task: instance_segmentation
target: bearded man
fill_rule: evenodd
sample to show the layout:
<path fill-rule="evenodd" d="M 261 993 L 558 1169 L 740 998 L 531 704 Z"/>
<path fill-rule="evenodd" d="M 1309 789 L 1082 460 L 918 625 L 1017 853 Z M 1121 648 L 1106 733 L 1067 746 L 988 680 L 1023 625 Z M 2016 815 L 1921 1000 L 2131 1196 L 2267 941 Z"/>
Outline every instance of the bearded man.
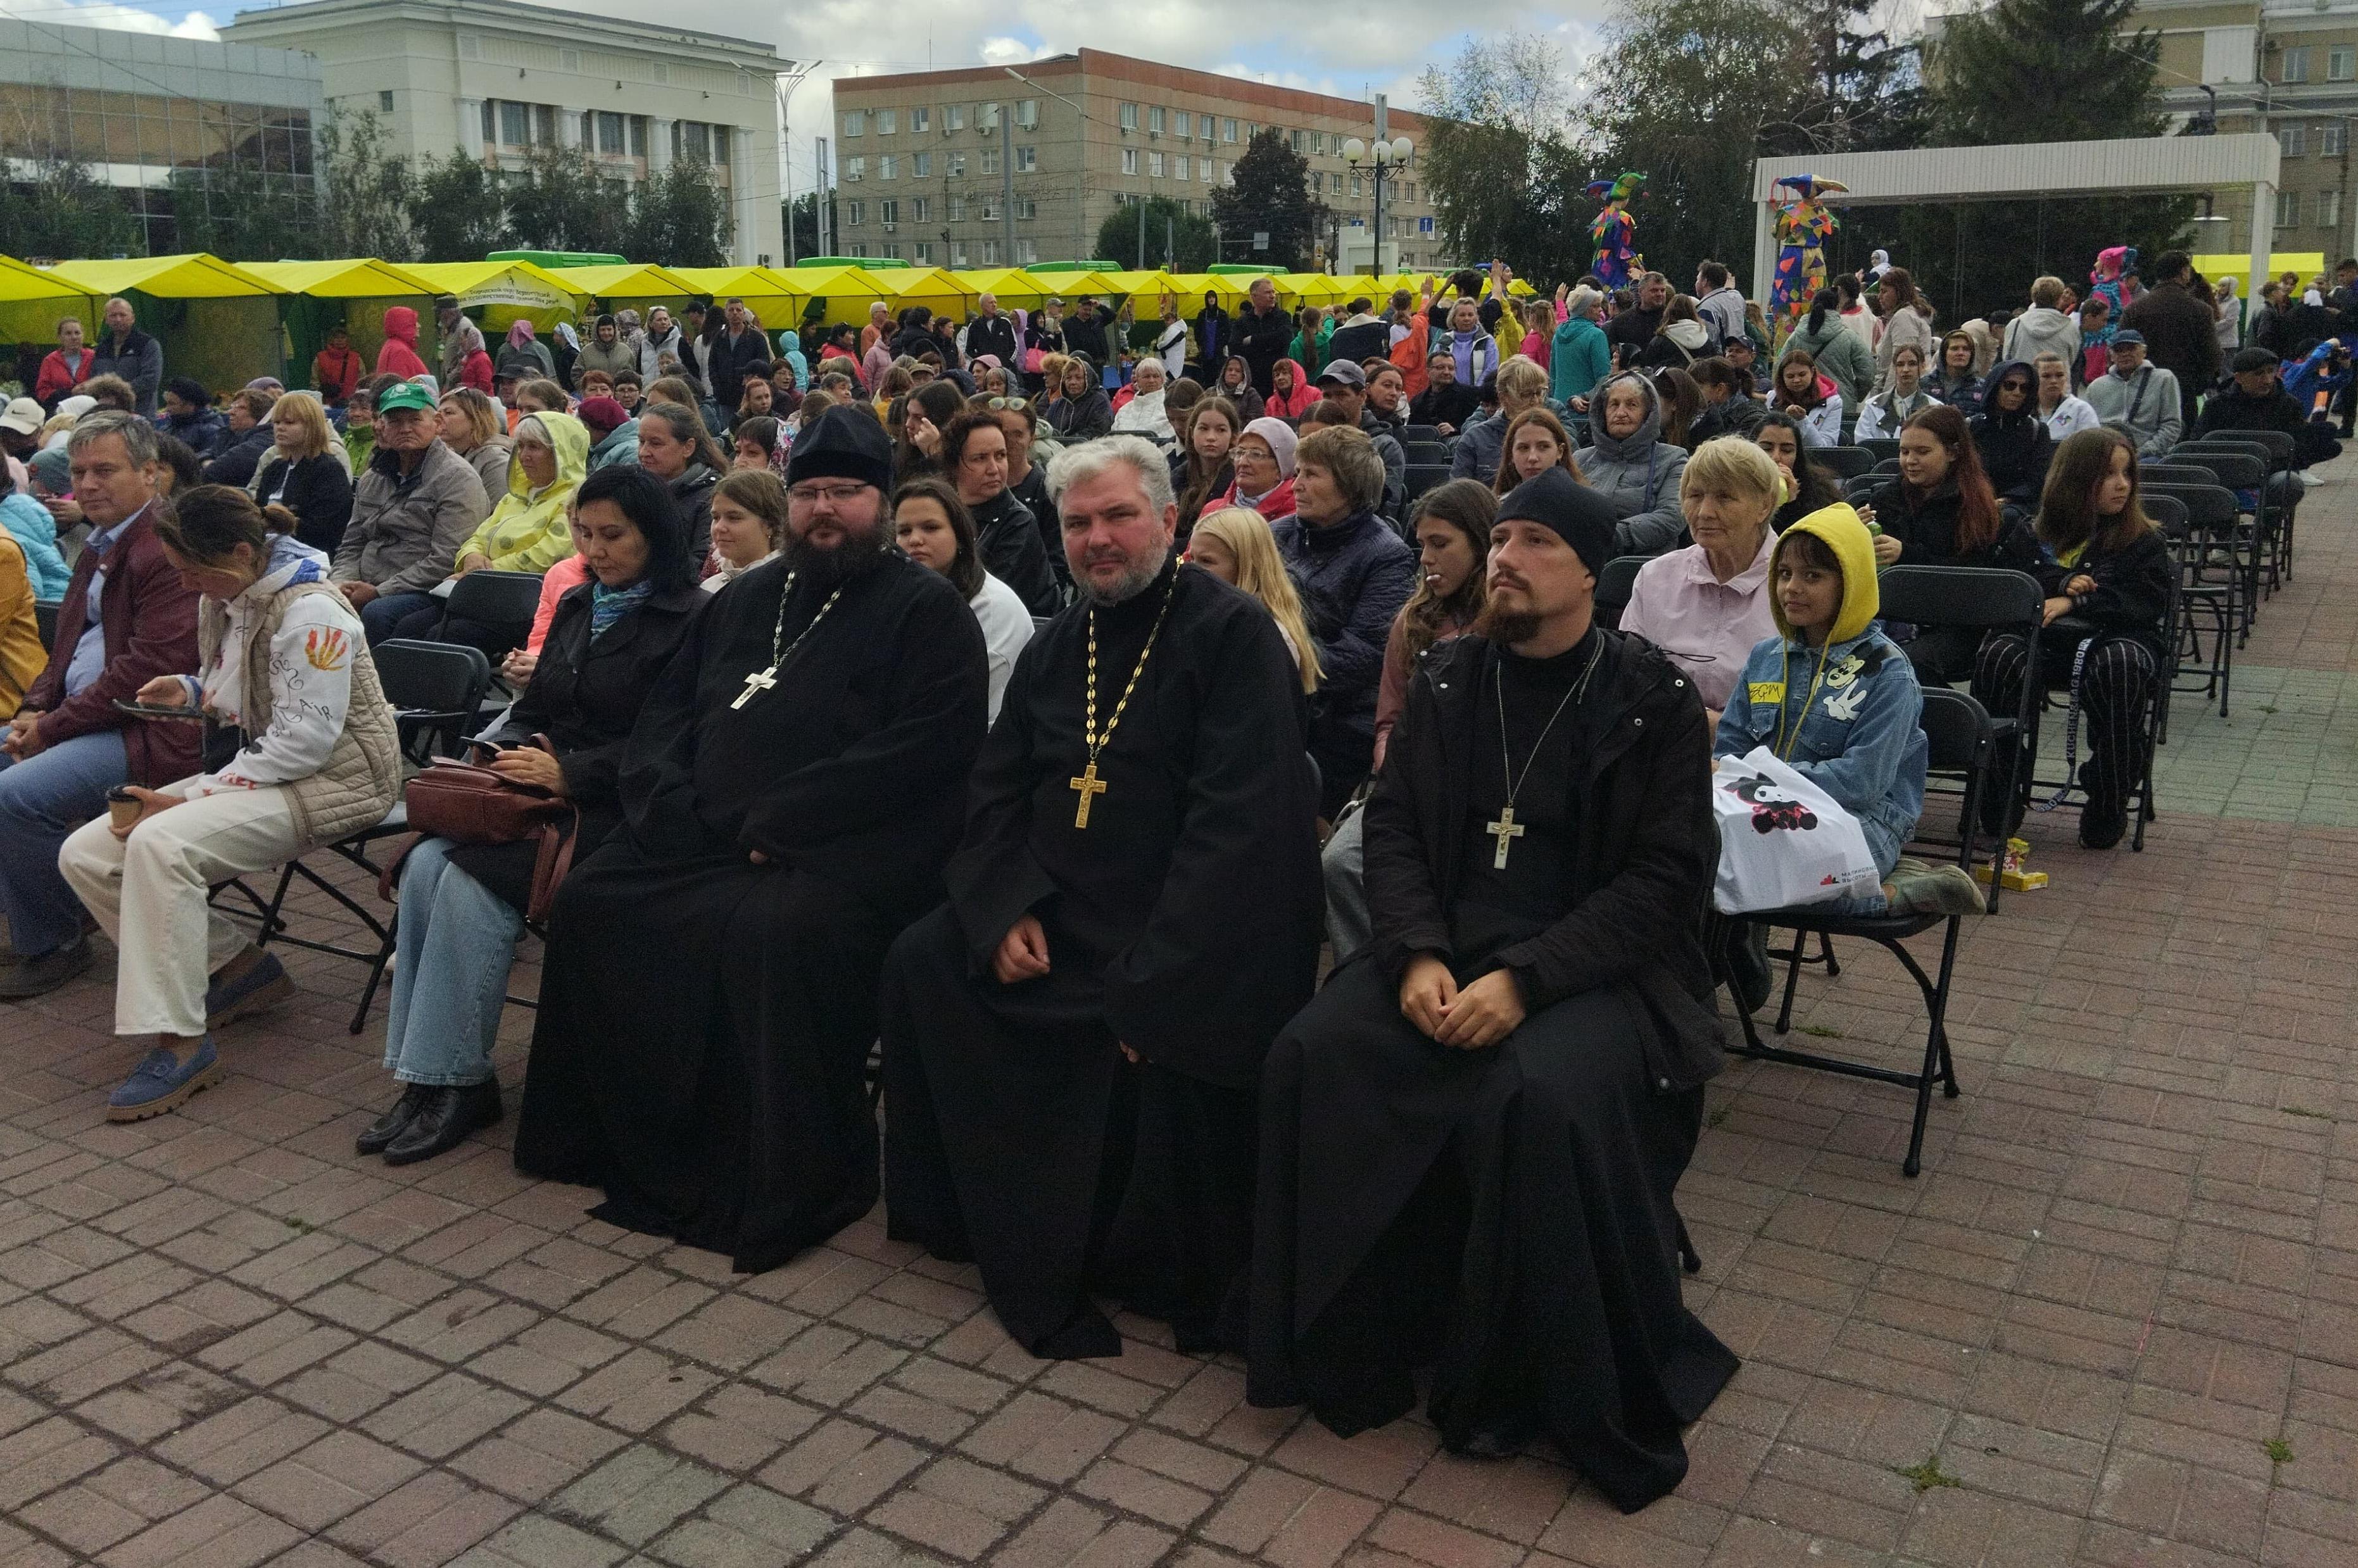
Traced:
<path fill-rule="evenodd" d="M 514 1156 L 524 1173 L 606 1189 L 598 1218 L 728 1254 L 741 1271 L 773 1268 L 869 1210 L 878 1193 L 876 1135 L 862 1074 L 876 1029 L 877 975 L 895 935 L 941 896 L 941 869 L 958 840 L 968 774 L 987 727 L 988 659 L 976 619 L 948 580 L 890 548 L 886 496 L 892 482 L 891 440 L 864 408 L 831 408 L 798 438 L 788 470 L 787 540 L 778 559 L 738 577 L 704 611 L 638 717 L 619 780 L 625 827 L 571 872 L 556 904 Z"/>

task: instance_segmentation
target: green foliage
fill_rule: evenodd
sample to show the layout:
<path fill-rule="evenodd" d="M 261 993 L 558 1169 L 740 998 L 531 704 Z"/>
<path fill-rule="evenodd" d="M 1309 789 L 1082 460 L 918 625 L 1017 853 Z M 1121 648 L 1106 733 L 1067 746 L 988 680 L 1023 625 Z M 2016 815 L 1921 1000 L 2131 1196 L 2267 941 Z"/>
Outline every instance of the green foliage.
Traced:
<path fill-rule="evenodd" d="M 1959 1487 L 1962 1484 L 1960 1478 L 1942 1470 L 1935 1454 L 1919 1465 L 1906 1467 L 1892 1466 L 1894 1473 L 1911 1482 L 1919 1494 L 1937 1487 Z"/>
<path fill-rule="evenodd" d="M 630 212 L 620 250 L 633 261 L 670 266 L 707 266 L 725 264 L 732 231 L 728 193 L 716 183 L 711 168 L 699 160 L 676 159 L 668 170 L 633 188 Z"/>
<path fill-rule="evenodd" d="M 2294 1454 L 2290 1444 L 2282 1439 L 2271 1439 L 2263 1441 L 2261 1447 L 2273 1465 L 2284 1465 L 2293 1461 Z"/>
<path fill-rule="evenodd" d="M 542 146 L 529 150 L 525 169 L 509 177 L 505 188 L 507 243 L 511 248 L 585 251 L 611 251 L 627 215 L 627 197 L 618 187 L 611 189 L 588 154 L 578 148 Z"/>
<path fill-rule="evenodd" d="M 101 181 L 88 166 L 50 145 L 0 146 L 0 230 L 8 254 L 28 260 L 56 260 L 145 253 L 142 228 L 116 191 Z"/>
<path fill-rule="evenodd" d="M 421 157 L 413 185 L 408 212 L 417 259 L 436 262 L 477 259 L 501 247 L 507 224 L 505 199 L 495 177 L 478 160 L 456 149 L 441 159 Z"/>
<path fill-rule="evenodd" d="M 408 161 L 390 152 L 384 130 L 374 111 L 361 111 L 347 123 L 341 111 L 333 114 L 319 134 L 319 229 L 320 254 L 330 258 L 371 257 L 397 262 L 417 259 L 410 216 L 415 177 Z"/>
<path fill-rule="evenodd" d="M 821 242 L 818 222 L 818 196 L 814 192 L 807 192 L 794 199 L 784 211 L 784 229 L 791 237 L 788 258 L 801 258 L 827 254 Z M 834 227 L 838 215 L 830 192 L 828 213 L 830 231 Z"/>
<path fill-rule="evenodd" d="M 1522 34 L 1472 41 L 1450 65 L 1429 67 L 1419 81 L 1422 108 L 1433 118 L 1418 157 L 1445 249 L 1462 258 L 1508 258 L 1519 271 L 1538 277 L 1574 277 L 1589 265 L 1588 212 L 1581 195 L 1583 160 L 1574 145 L 1562 50 L 1546 39 Z"/>
<path fill-rule="evenodd" d="M 1101 224 L 1091 256 L 1116 261 L 1123 269 L 1141 270 L 1158 268 L 1183 273 L 1201 272 L 1219 259 L 1218 242 L 1209 219 L 1193 214 L 1184 202 L 1157 196 L 1143 204 L 1143 249 L 1141 245 L 1141 218 L 1138 207 L 1116 209 Z"/>
<path fill-rule="evenodd" d="M 1306 267 L 1327 225 L 1327 210 L 1310 189 L 1307 158 L 1293 151 L 1277 127 L 1266 127 L 1253 138 L 1231 167 L 1231 184 L 1216 189 L 1212 200 L 1226 260 L 1267 264 L 1273 271 L 1298 271 Z M 1251 235 L 1263 231 L 1271 236 L 1267 252 L 1250 250 Z"/>
<path fill-rule="evenodd" d="M 322 248 L 315 192 L 284 176 L 273 176 L 243 160 L 176 168 L 170 178 L 177 247 L 240 261 L 316 259 L 336 254 Z"/>

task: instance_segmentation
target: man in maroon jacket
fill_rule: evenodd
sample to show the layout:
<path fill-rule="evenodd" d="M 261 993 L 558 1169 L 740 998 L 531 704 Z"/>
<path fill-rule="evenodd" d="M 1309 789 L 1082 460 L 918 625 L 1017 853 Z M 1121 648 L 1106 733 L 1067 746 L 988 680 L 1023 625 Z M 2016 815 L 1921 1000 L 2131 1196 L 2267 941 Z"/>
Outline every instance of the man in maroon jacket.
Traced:
<path fill-rule="evenodd" d="M 63 600 L 49 661 L 0 740 L 0 914 L 6 918 L 10 947 L 0 955 L 0 998 L 30 998 L 55 989 L 89 966 L 81 906 L 58 871 L 59 849 L 73 827 L 105 811 L 107 791 L 127 782 L 155 788 L 199 769 L 201 725 L 132 719 L 113 708 L 157 676 L 190 674 L 197 669 L 197 596 L 182 582 L 156 535 L 157 449 L 154 426 L 132 416 L 109 413 L 85 416 L 68 442 L 74 494 L 92 529 Z"/>

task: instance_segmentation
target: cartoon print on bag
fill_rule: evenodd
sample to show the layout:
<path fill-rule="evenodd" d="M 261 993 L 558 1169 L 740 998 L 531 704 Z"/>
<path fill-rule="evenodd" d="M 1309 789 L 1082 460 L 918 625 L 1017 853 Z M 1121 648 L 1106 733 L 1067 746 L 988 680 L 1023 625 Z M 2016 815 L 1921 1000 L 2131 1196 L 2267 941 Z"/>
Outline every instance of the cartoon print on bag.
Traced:
<path fill-rule="evenodd" d="M 1764 835 L 1781 830 L 1797 831 L 1812 829 L 1818 826 L 1818 819 L 1805 804 L 1785 796 L 1777 784 L 1761 774 L 1739 778 L 1725 788 L 1752 807 L 1752 824 L 1757 833 Z"/>

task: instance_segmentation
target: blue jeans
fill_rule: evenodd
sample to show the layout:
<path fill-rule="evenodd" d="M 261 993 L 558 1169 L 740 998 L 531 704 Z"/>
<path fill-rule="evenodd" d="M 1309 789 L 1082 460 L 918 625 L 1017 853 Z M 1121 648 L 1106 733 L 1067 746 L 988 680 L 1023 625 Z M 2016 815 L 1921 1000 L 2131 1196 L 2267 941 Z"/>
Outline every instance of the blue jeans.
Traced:
<path fill-rule="evenodd" d="M 392 988 L 384 1063 L 402 1083 L 440 1087 L 475 1085 L 493 1077 L 491 1059 L 516 943 L 525 928 L 517 911 L 449 861 L 449 841 L 432 837 L 418 843 L 404 863 L 397 914 L 396 964 Z"/>
<path fill-rule="evenodd" d="M 1895 839 L 1881 823 L 1863 814 L 1856 818 L 1880 879 L 1888 880 L 1904 847 L 1904 840 Z M 1862 917 L 1878 916 L 1888 913 L 1888 903 L 1879 881 L 1862 892 L 1843 896 L 1831 903 L 1832 913 Z"/>
<path fill-rule="evenodd" d="M 127 781 L 128 762 L 123 732 L 110 729 L 60 741 L 22 762 L 0 752 L 0 914 L 6 918 L 11 948 L 22 957 L 43 955 L 76 939 L 81 933 L 81 906 L 59 871 L 59 853 L 66 838 L 80 823 L 106 813 L 106 791 Z"/>
<path fill-rule="evenodd" d="M 366 642 L 372 647 L 390 637 L 401 634 L 395 629 L 406 618 L 427 610 L 435 611 L 438 621 L 443 601 L 425 591 L 406 591 L 382 595 L 373 600 L 360 611 Z"/>

